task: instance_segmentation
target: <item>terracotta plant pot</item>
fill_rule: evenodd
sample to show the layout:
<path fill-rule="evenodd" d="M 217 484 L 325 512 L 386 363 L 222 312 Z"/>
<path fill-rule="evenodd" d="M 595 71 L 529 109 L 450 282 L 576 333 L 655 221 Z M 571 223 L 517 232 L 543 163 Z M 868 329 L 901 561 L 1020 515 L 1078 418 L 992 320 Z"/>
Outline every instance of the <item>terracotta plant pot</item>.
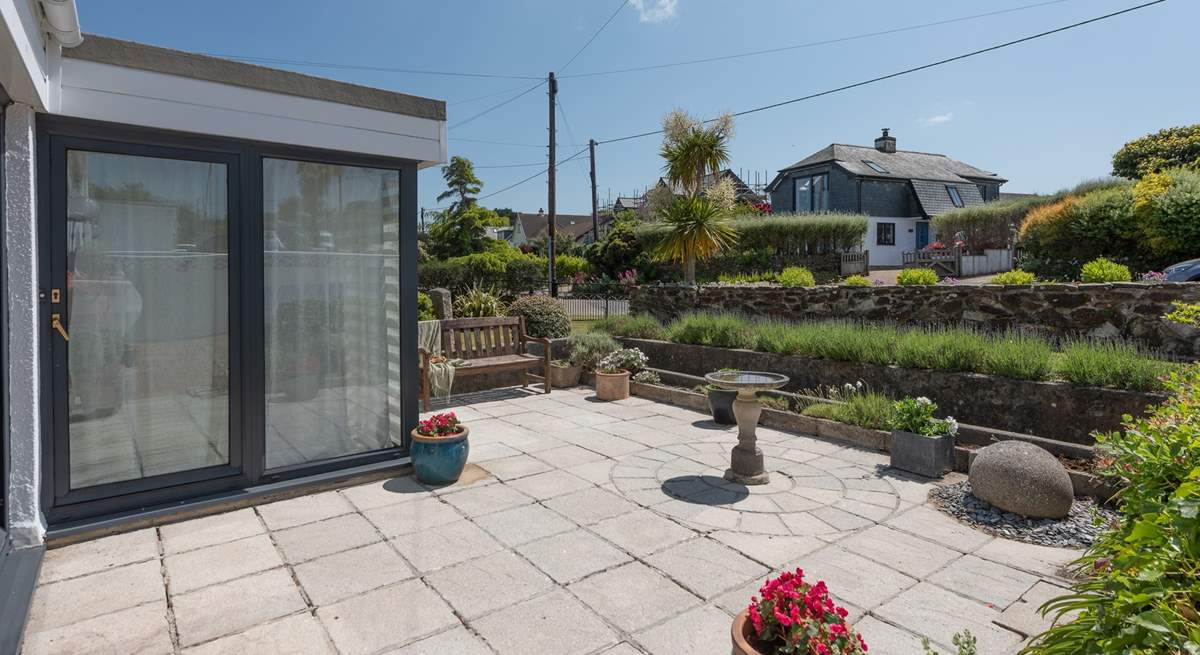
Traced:
<path fill-rule="evenodd" d="M 733 620 L 731 628 L 732 655 L 765 655 L 770 651 L 766 649 L 759 649 L 753 637 L 753 629 L 748 617 L 748 610 L 742 610 Z"/>
<path fill-rule="evenodd" d="M 630 372 L 626 371 L 611 374 L 598 372 L 594 372 L 596 395 L 600 400 L 611 401 L 625 399 L 630 396 L 629 385 Z"/>
<path fill-rule="evenodd" d="M 432 485 L 442 485 L 451 484 L 457 481 L 466 465 L 469 453 L 469 427 L 460 424 L 461 431 L 456 434 L 442 437 L 420 435 L 415 428 L 411 432 L 410 455 L 416 476 L 420 482 Z"/>
<path fill-rule="evenodd" d="M 550 376 L 552 388 L 559 389 L 571 388 L 577 386 L 580 382 L 582 367 L 577 365 L 567 366 L 560 366 L 552 364 L 550 368 Z"/>

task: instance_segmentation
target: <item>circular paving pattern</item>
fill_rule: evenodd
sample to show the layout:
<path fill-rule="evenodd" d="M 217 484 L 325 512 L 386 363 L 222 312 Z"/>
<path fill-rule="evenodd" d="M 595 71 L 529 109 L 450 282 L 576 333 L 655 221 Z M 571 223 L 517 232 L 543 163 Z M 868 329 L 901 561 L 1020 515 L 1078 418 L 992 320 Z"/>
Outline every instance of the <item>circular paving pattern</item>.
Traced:
<path fill-rule="evenodd" d="M 618 491 L 632 501 L 658 513 L 705 530 L 721 529 L 763 534 L 808 536 L 833 534 L 860 529 L 889 518 L 901 506 L 897 491 L 871 467 L 789 446 L 787 440 L 779 444 L 759 441 L 770 476 L 769 484 L 748 486 L 724 480 L 734 440 L 726 438 L 666 445 L 620 457 L 611 472 L 611 480 Z"/>

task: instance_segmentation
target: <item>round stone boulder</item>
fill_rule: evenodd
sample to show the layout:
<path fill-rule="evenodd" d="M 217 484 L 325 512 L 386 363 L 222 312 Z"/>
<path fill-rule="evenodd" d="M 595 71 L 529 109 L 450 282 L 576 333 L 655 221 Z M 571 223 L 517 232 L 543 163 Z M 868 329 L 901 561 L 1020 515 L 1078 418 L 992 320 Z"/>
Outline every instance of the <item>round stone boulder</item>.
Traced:
<path fill-rule="evenodd" d="M 1032 518 L 1064 518 L 1069 512 L 1074 499 L 1072 482 L 1065 468 L 1050 452 L 1036 445 L 1022 441 L 1008 440 L 989 445 L 979 450 L 970 466 L 969 479 L 972 495 L 1002 510 Z"/>

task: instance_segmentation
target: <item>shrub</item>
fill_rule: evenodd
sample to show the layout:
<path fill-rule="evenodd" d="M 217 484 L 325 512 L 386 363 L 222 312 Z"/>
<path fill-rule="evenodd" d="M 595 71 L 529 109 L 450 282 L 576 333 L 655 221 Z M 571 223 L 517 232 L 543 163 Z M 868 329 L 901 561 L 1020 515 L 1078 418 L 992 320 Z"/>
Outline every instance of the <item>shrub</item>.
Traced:
<path fill-rule="evenodd" d="M 723 273 L 718 276 L 718 281 L 724 284 L 750 284 L 764 282 L 775 282 L 779 280 L 779 274 L 772 272 L 752 272 L 750 273 Z"/>
<path fill-rule="evenodd" d="M 596 332 L 573 334 L 568 341 L 568 359 L 572 364 L 577 365 L 589 370 L 595 369 L 604 357 L 620 349 L 620 344 L 607 334 Z"/>
<path fill-rule="evenodd" d="M 1121 184 L 1090 192 L 1080 197 L 1074 205 L 1072 232 L 1073 237 L 1094 243 L 1098 252 L 1121 252 L 1134 253 L 1139 246 L 1138 227 L 1133 208 L 1134 202 L 1133 187 L 1129 184 Z"/>
<path fill-rule="evenodd" d="M 932 269 L 922 268 L 908 268 L 900 271 L 897 276 L 897 283 L 904 286 L 925 285 L 935 285 L 939 282 L 936 274 Z"/>
<path fill-rule="evenodd" d="M 751 348 L 754 344 L 754 333 L 750 322 L 742 317 L 729 314 L 710 314 L 700 313 L 686 315 L 667 326 L 667 336 L 672 342 L 728 348 Z"/>
<path fill-rule="evenodd" d="M 1095 254 L 1087 245 L 1078 243 L 1072 231 L 1076 198 L 1068 197 L 1061 200 L 1034 208 L 1026 217 L 1017 238 L 1025 250 L 1026 259 L 1022 261 L 1022 267 L 1045 277 L 1073 277 L 1078 265 Z"/>
<path fill-rule="evenodd" d="M 828 419 L 871 429 L 887 429 L 893 410 L 893 401 L 882 394 L 872 391 L 860 381 L 855 384 L 845 384 L 840 387 L 832 386 L 823 389 L 803 391 L 803 396 L 821 398 L 824 402 L 817 402 L 807 406 L 800 412 L 804 415 Z"/>
<path fill-rule="evenodd" d="M 640 371 L 632 376 L 632 381 L 645 384 L 660 384 L 661 380 L 660 375 L 656 372 L 648 369 Z"/>
<path fill-rule="evenodd" d="M 738 243 L 731 248 L 735 252 L 750 252 L 767 250 L 773 253 L 805 255 L 815 253 L 843 251 L 861 244 L 868 228 L 868 220 L 865 216 L 853 214 L 830 213 L 826 214 L 776 214 L 768 216 L 755 215 L 732 217 L 729 225 L 738 233 Z M 639 226 L 634 232 L 644 251 L 651 250 L 665 237 L 669 230 L 666 225 L 650 223 Z"/>
<path fill-rule="evenodd" d="M 894 361 L 900 367 L 962 372 L 977 371 L 982 368 L 988 346 L 986 338 L 975 332 L 964 329 L 931 329 L 927 330 L 912 330 L 901 333 L 894 347 Z"/>
<path fill-rule="evenodd" d="M 523 316 L 526 332 L 533 337 L 558 338 L 565 337 L 570 334 L 571 326 L 570 320 L 564 308 L 556 299 L 543 295 L 526 295 L 518 298 L 509 305 L 508 312 L 510 316 Z"/>
<path fill-rule="evenodd" d="M 1172 304 L 1174 309 L 1163 317 L 1173 322 L 1200 328 L 1200 304 L 1175 301 Z"/>
<path fill-rule="evenodd" d="M 493 289 L 486 289 L 479 285 L 474 285 L 466 291 L 461 293 L 454 297 L 454 316 L 462 318 L 476 318 L 502 316 L 506 313 L 504 304 L 495 293 Z"/>
<path fill-rule="evenodd" d="M 999 285 L 1029 285 L 1036 282 L 1036 276 L 1032 273 L 1018 269 L 1015 269 L 995 275 L 991 283 Z"/>
<path fill-rule="evenodd" d="M 1127 483 L 1116 498 L 1122 515 L 1072 567 L 1081 578 L 1070 594 L 1049 601 L 1042 609 L 1060 623 L 1034 638 L 1021 653 L 1033 655 L 1192 653 L 1200 651 L 1200 591 L 1196 577 L 1200 567 L 1200 422 L 1200 367 L 1193 366 L 1173 374 L 1166 385 L 1172 396 L 1142 419 L 1128 419 L 1124 430 L 1096 436 L 1101 472 Z M 1078 614 L 1069 620 L 1064 615 Z"/>
<path fill-rule="evenodd" d="M 978 253 L 987 248 L 1002 248 L 1007 245 L 1015 228 L 1028 211 L 1027 203 L 1019 201 L 1015 202 L 997 201 L 979 205 L 955 209 L 935 217 L 932 223 L 933 230 L 942 241 L 949 242 L 961 235 L 969 251 Z"/>
<path fill-rule="evenodd" d="M 662 324 L 652 316 L 644 314 L 637 315 L 613 316 L 601 320 L 594 324 L 593 329 L 616 336 L 634 338 L 662 340 L 666 335 L 666 331 Z"/>
<path fill-rule="evenodd" d="M 845 278 L 840 282 L 843 286 L 862 287 L 866 287 L 873 286 L 873 283 L 871 279 L 862 275 L 852 275 Z"/>
<path fill-rule="evenodd" d="M 437 320 L 432 301 L 429 295 L 418 290 L 417 297 L 417 301 L 418 321 Z"/>
<path fill-rule="evenodd" d="M 559 280 L 570 279 L 580 274 L 586 273 L 588 269 L 588 265 L 587 260 L 582 257 L 569 255 L 557 255 L 555 258 L 555 275 Z"/>
<path fill-rule="evenodd" d="M 1016 333 L 991 336 L 984 354 L 982 372 L 1003 377 L 1028 380 L 1044 380 L 1050 378 L 1053 372 L 1053 352 L 1049 344 L 1041 339 Z"/>
<path fill-rule="evenodd" d="M 1056 370 L 1057 374 L 1064 379 L 1080 385 L 1141 390 L 1156 390 L 1161 388 L 1160 377 L 1166 374 L 1170 364 L 1163 361 L 1150 358 L 1139 352 L 1134 346 L 1110 341 L 1076 341 L 1068 344 L 1061 353 Z"/>
<path fill-rule="evenodd" d="M 797 567 L 795 573 L 786 570 L 779 577 L 766 581 L 759 590 L 759 595 L 751 599 L 748 614 L 754 636 L 758 642 L 765 645 L 774 653 L 836 653 L 840 655 L 860 655 L 867 652 L 867 644 L 846 621 L 848 611 L 835 605 L 824 582 L 808 583 L 803 580 L 803 571 Z"/>
<path fill-rule="evenodd" d="M 858 325 L 847 323 L 835 322 L 815 325 L 815 332 L 808 341 L 813 345 L 813 352 L 811 356 L 838 361 L 859 362 L 867 362 L 882 365 L 891 364 L 897 335 L 896 329 L 888 326 Z"/>
<path fill-rule="evenodd" d="M 546 283 L 548 276 L 546 260 L 526 255 L 507 261 L 505 270 L 502 278 L 505 290 L 511 294 L 527 293 L 543 287 Z"/>
<path fill-rule="evenodd" d="M 942 420 L 934 418 L 934 414 L 937 410 L 937 405 L 927 398 L 923 397 L 917 398 L 905 398 L 894 403 L 892 416 L 889 422 L 890 429 L 931 437 L 938 437 L 948 435 L 952 436 L 956 434 L 958 426 L 952 416 Z"/>
<path fill-rule="evenodd" d="M 810 287 L 815 285 L 815 280 L 811 271 L 803 267 L 788 267 L 781 272 L 778 277 L 779 284 L 785 287 Z"/>
<path fill-rule="evenodd" d="M 1140 178 L 1152 173 L 1175 167 L 1188 167 L 1200 170 L 1200 124 L 1195 125 L 1169 128 L 1126 143 L 1113 157 L 1113 174 L 1130 179 Z"/>
<path fill-rule="evenodd" d="M 1132 275 L 1128 267 L 1111 261 L 1102 257 L 1088 262 L 1081 268 L 1081 280 L 1086 283 L 1128 282 L 1132 280 Z"/>
<path fill-rule="evenodd" d="M 632 372 L 637 371 L 645 367 L 648 361 L 646 355 L 638 348 L 626 348 L 614 351 L 603 358 L 599 363 L 596 370 L 602 373 L 612 374 L 624 371 Z"/>
<path fill-rule="evenodd" d="M 1151 236 L 1151 243 L 1156 246 L 1156 253 L 1164 258 L 1154 262 L 1164 264 L 1173 263 L 1171 259 L 1193 256 L 1200 248 L 1200 171 L 1175 169 L 1165 173 L 1170 179 L 1170 185 L 1160 194 L 1153 198 L 1146 229 Z"/>

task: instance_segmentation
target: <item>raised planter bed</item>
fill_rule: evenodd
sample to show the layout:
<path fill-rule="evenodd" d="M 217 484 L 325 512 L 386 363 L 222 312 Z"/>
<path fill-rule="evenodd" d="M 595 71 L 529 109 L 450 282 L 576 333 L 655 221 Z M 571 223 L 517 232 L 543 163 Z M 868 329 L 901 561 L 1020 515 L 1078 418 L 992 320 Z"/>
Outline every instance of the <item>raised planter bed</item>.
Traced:
<path fill-rule="evenodd" d="M 997 377 L 980 374 L 907 369 L 863 363 L 842 362 L 641 339 L 621 338 L 627 346 L 641 348 L 655 368 L 699 375 L 721 368 L 772 371 L 791 377 L 790 392 L 861 380 L 873 389 L 892 397 L 925 396 L 934 400 L 945 414 L 955 416 L 960 422 L 1087 446 L 1093 443 L 1091 432 L 1120 429 L 1123 414 L 1141 415 L 1149 405 L 1161 403 L 1167 396 L 1157 393 L 1077 386 L 1063 382 L 1040 382 Z"/>

